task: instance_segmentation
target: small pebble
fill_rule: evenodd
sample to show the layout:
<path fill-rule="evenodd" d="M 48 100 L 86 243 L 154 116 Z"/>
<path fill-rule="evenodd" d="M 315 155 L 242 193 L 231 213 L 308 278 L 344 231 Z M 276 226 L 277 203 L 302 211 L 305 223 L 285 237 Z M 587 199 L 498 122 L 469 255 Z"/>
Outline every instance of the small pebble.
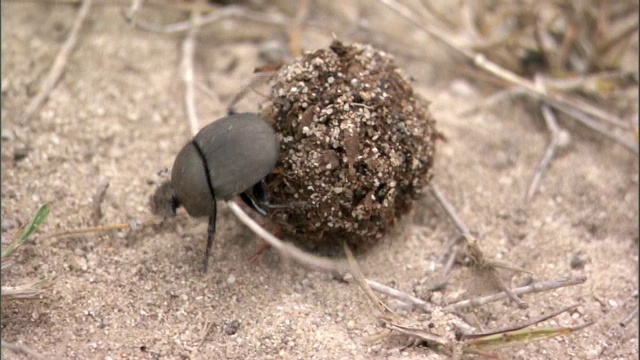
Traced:
<path fill-rule="evenodd" d="M 229 275 L 228 280 L 227 278 L 227 283 L 230 284 L 234 284 L 236 281 L 236 277 L 233 275 Z"/>
<path fill-rule="evenodd" d="M 570 262 L 570 267 L 575 270 L 584 268 L 584 267 L 587 262 L 582 251 L 578 251 L 573 254 L 571 259 Z"/>
<path fill-rule="evenodd" d="M 9 129 L 3 128 L 0 131 L 1 140 L 4 141 L 9 141 L 13 140 L 15 136 L 13 131 Z"/>
<path fill-rule="evenodd" d="M 14 151 L 13 160 L 17 162 L 25 159 L 28 155 L 31 149 L 30 149 L 27 147 L 22 147 L 24 148 L 16 149 L 15 153 Z"/>
<path fill-rule="evenodd" d="M 472 85 L 466 80 L 460 79 L 456 79 L 455 81 L 454 79 L 450 85 L 450 88 L 452 92 L 460 96 L 470 96 L 476 93 Z"/>
<path fill-rule="evenodd" d="M 16 223 L 15 221 L 11 219 L 3 218 L 1 221 L 1 225 L 0 225 L 2 232 L 5 232 L 13 229 L 16 227 Z"/>
<path fill-rule="evenodd" d="M 353 330 L 355 327 L 355 322 L 353 320 L 349 320 L 347 323 L 347 329 L 349 330 Z"/>
<path fill-rule="evenodd" d="M 223 333 L 226 335 L 232 335 L 236 334 L 238 329 L 240 325 L 240 321 L 236 319 L 229 322 L 226 322 L 223 327 Z"/>

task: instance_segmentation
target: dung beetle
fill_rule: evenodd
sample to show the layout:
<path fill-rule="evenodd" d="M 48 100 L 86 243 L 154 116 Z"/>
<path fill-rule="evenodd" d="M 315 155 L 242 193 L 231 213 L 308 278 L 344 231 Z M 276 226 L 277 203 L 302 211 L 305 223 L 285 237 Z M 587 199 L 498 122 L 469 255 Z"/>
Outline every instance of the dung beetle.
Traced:
<path fill-rule="evenodd" d="M 279 154 L 279 145 L 278 138 L 272 127 L 256 114 L 250 113 L 241 113 L 227 116 L 215 121 L 201 129 L 190 142 L 183 147 L 176 157 L 171 173 L 171 180 L 161 184 L 151 197 L 150 203 L 152 212 L 157 215 L 168 216 L 175 216 L 177 207 L 183 206 L 191 217 L 209 216 L 207 243 L 204 261 L 204 271 L 207 271 L 210 252 L 216 228 L 217 200 L 229 200 L 237 195 L 252 208 L 264 216 L 268 213 L 261 207 L 271 206 L 265 198 L 263 178 L 271 173 Z"/>

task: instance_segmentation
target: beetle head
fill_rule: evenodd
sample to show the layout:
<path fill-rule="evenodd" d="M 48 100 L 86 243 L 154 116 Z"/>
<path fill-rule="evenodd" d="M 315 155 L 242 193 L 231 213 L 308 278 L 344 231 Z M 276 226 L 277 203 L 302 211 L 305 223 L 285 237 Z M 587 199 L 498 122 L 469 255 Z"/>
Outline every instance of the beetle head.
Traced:
<path fill-rule="evenodd" d="M 176 215 L 176 210 L 180 205 L 180 204 L 175 194 L 175 191 L 171 182 L 170 181 L 166 181 L 159 186 L 151 197 L 149 203 L 152 213 L 156 215 L 167 217 Z"/>

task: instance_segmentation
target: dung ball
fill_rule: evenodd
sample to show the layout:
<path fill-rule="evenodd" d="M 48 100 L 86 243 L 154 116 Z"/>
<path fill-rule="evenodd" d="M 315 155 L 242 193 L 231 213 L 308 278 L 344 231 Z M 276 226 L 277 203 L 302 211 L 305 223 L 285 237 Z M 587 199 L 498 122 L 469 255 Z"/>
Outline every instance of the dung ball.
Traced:
<path fill-rule="evenodd" d="M 272 123 L 280 139 L 280 156 L 273 173 L 265 179 L 272 203 L 288 205 L 272 213 L 272 220 L 279 224 L 285 236 L 315 243 L 339 243 L 345 241 L 356 248 L 374 243 L 388 233 L 400 217 L 410 209 L 414 200 L 431 179 L 436 139 L 439 134 L 435 128 L 435 122 L 428 110 L 428 102 L 416 95 L 406 75 L 396 65 L 391 56 L 368 45 L 358 44 L 348 45 L 335 40 L 328 48 L 306 53 L 295 61 L 279 69 L 275 75 L 270 93 L 261 108 L 262 116 Z"/>

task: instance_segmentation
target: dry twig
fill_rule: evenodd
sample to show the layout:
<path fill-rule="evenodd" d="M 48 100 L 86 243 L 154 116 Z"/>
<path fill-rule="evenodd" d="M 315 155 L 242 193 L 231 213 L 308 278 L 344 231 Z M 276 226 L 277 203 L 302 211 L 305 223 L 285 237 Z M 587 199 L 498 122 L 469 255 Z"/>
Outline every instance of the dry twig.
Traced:
<path fill-rule="evenodd" d="M 541 107 L 542 114 L 545 120 L 547 127 L 551 134 L 551 139 L 536 169 L 525 198 L 526 202 L 530 202 L 537 191 L 539 187 L 542 177 L 546 171 L 558 148 L 562 148 L 567 146 L 570 140 L 570 136 L 567 131 L 559 127 L 552 109 L 548 106 L 543 104 Z"/>
<path fill-rule="evenodd" d="M 433 305 L 430 304 L 423 300 L 406 293 L 393 288 L 387 286 L 375 281 L 366 278 L 366 282 L 371 289 L 378 292 L 394 298 L 421 310 L 426 313 L 430 313 L 433 309 Z"/>
<path fill-rule="evenodd" d="M 496 270 L 498 268 L 503 268 L 523 272 L 528 272 L 527 270 L 508 264 L 493 260 L 486 259 L 477 241 L 471 234 L 467 225 L 462 221 L 453 208 L 436 186 L 432 184 L 430 190 L 432 194 L 444 209 L 447 214 L 452 220 L 462 236 L 461 237 L 464 241 L 464 252 L 471 260 L 475 268 L 482 271 L 491 277 L 495 282 L 519 307 L 523 309 L 529 306 L 519 298 L 501 279 Z M 448 275 L 449 270 L 445 268 L 445 272 L 441 277 L 440 287 L 444 284 Z M 457 241 L 451 244 L 452 248 Z"/>
<path fill-rule="evenodd" d="M 196 345 L 196 349 L 199 349 L 203 344 L 206 338 L 210 331 L 210 330 L 214 323 L 209 320 L 209 318 L 208 317 L 205 321 L 205 325 L 204 323 L 202 331 L 201 339 L 197 346 Z"/>
<path fill-rule="evenodd" d="M 636 306 L 633 310 L 623 317 L 623 319 L 619 322 L 620 326 L 624 327 L 628 325 L 632 320 L 638 316 L 639 310 L 640 310 L 638 306 L 636 304 Z"/>
<path fill-rule="evenodd" d="M 579 275 L 561 278 L 555 280 L 538 282 L 527 286 L 512 289 L 512 292 L 517 295 L 541 292 L 563 287 L 571 286 L 583 283 L 587 280 L 586 276 Z M 447 305 L 443 310 L 449 312 L 453 312 L 465 309 L 477 307 L 484 305 L 488 303 L 501 300 L 508 297 L 506 293 L 503 292 L 495 294 L 462 301 Z"/>
<path fill-rule="evenodd" d="M 466 225 L 460 218 L 455 211 L 453 207 L 444 196 L 435 184 L 431 184 L 429 188 L 431 193 L 441 205 L 456 227 L 460 233 L 464 237 L 472 237 L 471 233 L 469 229 Z"/>
<path fill-rule="evenodd" d="M 19 118 L 17 122 L 22 124 L 29 122 L 34 114 L 42 107 L 61 78 L 63 74 L 70 55 L 77 41 L 80 30 L 84 22 L 87 17 L 93 0 L 84 0 L 68 36 L 55 59 L 53 65 L 43 81 L 38 94 L 31 100 L 23 114 Z"/>

